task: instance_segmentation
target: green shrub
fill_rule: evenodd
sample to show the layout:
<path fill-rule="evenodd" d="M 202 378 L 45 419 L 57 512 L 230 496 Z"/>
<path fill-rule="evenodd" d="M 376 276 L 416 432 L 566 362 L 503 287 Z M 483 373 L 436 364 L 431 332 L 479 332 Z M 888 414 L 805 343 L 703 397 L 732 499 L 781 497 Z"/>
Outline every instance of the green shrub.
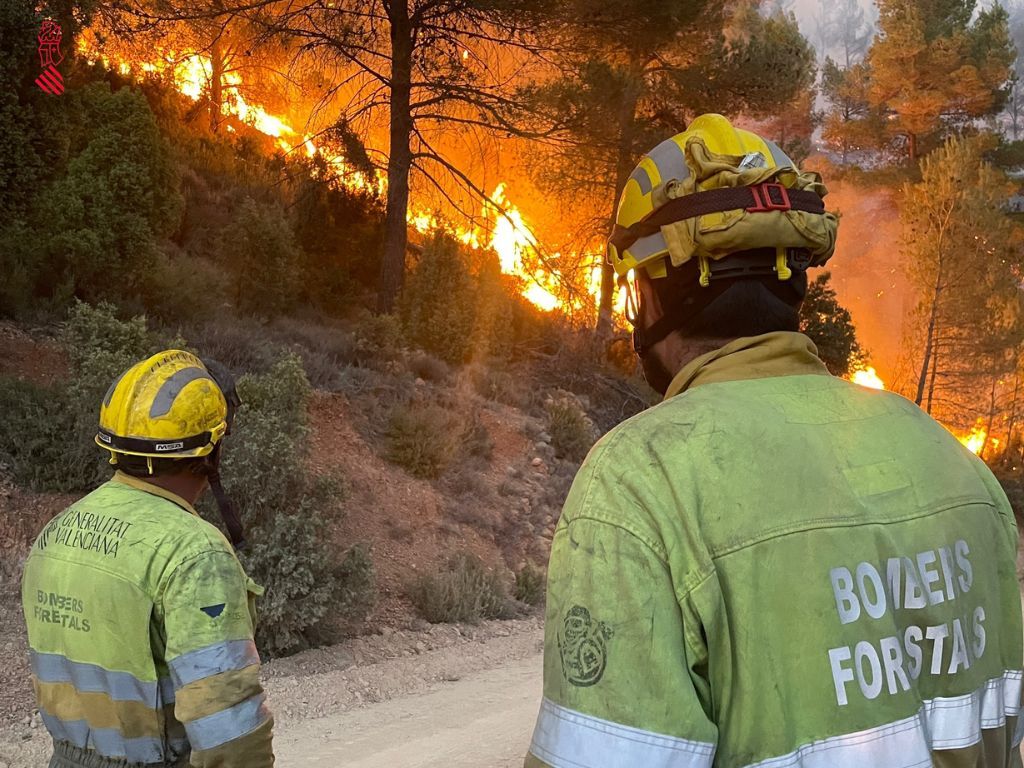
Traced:
<path fill-rule="evenodd" d="M 419 264 L 408 277 L 399 302 L 401 318 L 407 337 L 416 344 L 445 361 L 454 364 L 464 362 L 471 350 L 475 311 L 474 281 L 470 273 L 470 267 L 460 244 L 451 235 L 438 230 L 425 247 Z"/>
<path fill-rule="evenodd" d="M 405 341 L 400 320 L 394 315 L 386 314 L 382 315 L 369 315 L 362 318 L 355 329 L 355 364 L 365 367 L 371 367 L 396 360 L 400 357 Z"/>
<path fill-rule="evenodd" d="M 259 620 L 256 641 L 262 652 L 270 656 L 277 656 L 303 649 L 310 644 L 307 634 L 334 609 L 338 584 L 332 571 L 329 558 L 330 550 L 325 541 L 324 519 L 317 508 L 316 494 L 307 494 L 300 498 L 293 511 L 283 511 L 270 515 L 257 526 L 253 526 L 247 535 L 249 546 L 241 555 L 242 562 L 251 577 L 267 590 L 258 602 Z"/>
<path fill-rule="evenodd" d="M 492 437 L 480 418 L 478 411 L 474 410 L 467 417 L 460 435 L 459 447 L 461 455 L 465 457 L 482 459 L 489 461 L 492 457 L 495 444 Z"/>
<path fill-rule="evenodd" d="M 232 294 L 237 308 L 242 312 L 262 317 L 271 317 L 293 306 L 299 290 L 300 252 L 289 224 L 280 205 L 259 203 L 251 198 L 245 198 L 223 234 L 223 251 L 227 256 L 227 265 L 233 277 Z"/>
<path fill-rule="evenodd" d="M 271 340 L 259 325 L 254 327 L 252 322 L 240 322 L 227 317 L 220 317 L 216 322 L 199 325 L 186 325 L 181 331 L 201 357 L 210 357 L 220 362 L 236 373 L 267 373 L 282 355 L 282 348 Z"/>
<path fill-rule="evenodd" d="M 432 623 L 450 623 L 457 622 L 476 623 L 483 619 L 508 618 L 511 610 L 505 587 L 498 575 L 488 571 L 477 557 L 468 553 L 461 553 L 452 558 L 447 569 L 436 575 L 424 575 L 410 588 L 410 597 L 423 618 Z"/>
<path fill-rule="evenodd" d="M 40 387 L 32 383 L 2 376 L 0 380 L 0 413 L 4 414 L 4 425 L 0 433 L 0 464 L 5 465 L 18 485 L 40 491 L 52 490 L 59 491 L 74 490 L 89 484 L 99 463 L 100 450 L 90 443 L 83 452 L 80 446 L 74 445 L 70 434 L 61 434 L 72 411 L 65 392 Z M 79 455 L 88 451 L 84 465 L 65 467 L 68 453 Z"/>
<path fill-rule="evenodd" d="M 345 618 L 337 603 L 343 584 L 331 558 L 332 547 L 326 529 L 327 522 L 341 517 L 344 492 L 339 482 L 330 478 L 311 478 L 306 471 L 309 432 L 307 410 L 310 391 L 299 357 L 289 354 L 276 362 L 268 373 L 241 377 L 237 386 L 243 402 L 231 435 L 226 439 L 223 464 L 224 481 L 245 522 L 250 549 L 241 556 L 249 573 L 266 588 L 257 643 L 265 654 L 277 656 L 300 650 L 318 642 L 324 617 Z M 216 519 L 211 501 L 205 500 L 206 514 Z"/>
<path fill-rule="evenodd" d="M 387 458 L 419 478 L 435 478 L 441 475 L 458 453 L 462 427 L 458 416 L 451 411 L 433 403 L 419 404 L 402 404 L 392 411 L 387 430 Z"/>
<path fill-rule="evenodd" d="M 516 573 L 514 595 L 515 599 L 532 606 L 536 606 L 542 603 L 545 597 L 545 577 L 542 571 L 528 562 Z"/>
<path fill-rule="evenodd" d="M 228 294 L 228 279 L 222 267 L 206 259 L 182 253 L 172 255 L 162 252 L 157 255 L 152 268 L 146 276 L 141 297 L 141 304 L 150 315 L 166 322 L 176 322 L 208 320 L 221 321 L 218 313 Z"/>
<path fill-rule="evenodd" d="M 408 369 L 412 375 L 427 382 L 443 383 L 449 378 L 451 372 L 449 367 L 445 362 L 425 353 L 418 353 L 411 356 L 407 363 Z"/>
<path fill-rule="evenodd" d="M 273 322 L 270 329 L 274 336 L 301 358 L 304 370 L 311 386 L 316 389 L 335 391 L 343 384 L 343 370 L 356 360 L 355 341 L 352 335 L 334 327 L 304 322 L 291 318 L 279 318 Z"/>
<path fill-rule="evenodd" d="M 258 412 L 263 419 L 269 416 L 281 419 L 287 426 L 288 435 L 295 440 L 306 437 L 307 411 L 311 390 L 300 359 L 296 354 L 287 354 L 278 360 L 267 374 L 242 377 L 238 383 L 238 392 L 244 403 L 249 403 L 253 412 Z"/>
<path fill-rule="evenodd" d="M 66 105 L 72 155 L 67 158 L 66 172 L 40 195 L 32 215 L 35 234 L 34 262 L 37 293 L 51 297 L 55 289 L 54 278 L 70 279 L 74 295 L 89 300 L 105 299 L 120 302 L 142 289 L 154 263 L 159 240 L 176 230 L 182 209 L 178 171 L 169 144 L 160 131 L 144 95 L 137 88 L 112 89 L 108 82 L 95 82 L 81 88 L 69 90 L 61 100 Z"/>
<path fill-rule="evenodd" d="M 545 408 L 548 419 L 548 427 L 552 444 L 558 457 L 577 462 L 581 462 L 595 441 L 595 428 L 576 399 L 566 393 L 561 393 L 545 402 Z"/>
<path fill-rule="evenodd" d="M 375 607 L 378 597 L 376 574 L 369 546 L 362 544 L 357 544 L 349 549 L 342 561 L 335 570 L 335 576 L 338 582 L 337 611 L 345 617 L 348 622 L 362 622 Z"/>
<path fill-rule="evenodd" d="M 0 433 L 0 461 L 10 466 L 16 483 L 41 491 L 66 491 L 89 490 L 110 477 L 109 455 L 95 445 L 100 403 L 114 379 L 129 367 L 157 350 L 142 318 L 123 321 L 117 318 L 113 305 L 101 303 L 95 307 L 76 302 L 61 330 L 60 340 L 69 360 L 70 370 L 66 381 L 49 388 L 11 380 L 0 382 L 0 402 L 7 423 Z"/>

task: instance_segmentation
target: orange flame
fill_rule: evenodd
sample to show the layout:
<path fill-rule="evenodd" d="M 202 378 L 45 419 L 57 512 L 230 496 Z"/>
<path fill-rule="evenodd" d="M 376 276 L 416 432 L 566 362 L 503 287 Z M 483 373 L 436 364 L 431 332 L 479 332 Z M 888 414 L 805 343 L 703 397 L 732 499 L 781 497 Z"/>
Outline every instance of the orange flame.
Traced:
<path fill-rule="evenodd" d="M 964 435 L 957 435 L 957 439 L 969 450 L 976 455 L 980 455 L 985 451 L 986 447 L 990 447 L 993 451 L 997 450 L 1001 442 L 999 439 L 989 436 L 986 428 L 984 419 L 979 418 L 971 431 Z"/>
<path fill-rule="evenodd" d="M 502 272 L 522 278 L 521 295 L 543 311 L 578 309 L 583 305 L 578 301 L 570 308 L 557 296 L 560 277 L 556 271 L 529 265 L 538 251 L 538 239 L 518 208 L 506 196 L 506 184 L 501 182 L 483 208 L 484 228 L 453 227 L 436 214 L 417 206 L 411 206 L 407 215 L 409 226 L 423 234 L 439 228 L 453 229 L 457 238 L 471 248 L 489 247 L 498 255 Z M 340 183 L 351 189 L 367 190 L 382 195 L 386 190 L 386 178 L 379 171 L 374 179 L 354 170 L 342 153 L 315 144 L 311 136 L 300 133 L 284 117 L 272 114 L 259 105 L 250 103 L 241 93 L 242 78 L 236 71 L 224 74 L 222 113 L 237 118 L 257 131 L 275 139 L 278 147 L 287 153 L 302 148 L 308 157 L 322 156 L 333 169 Z M 211 58 L 200 54 L 180 55 L 171 50 L 159 51 L 156 60 L 139 64 L 123 61 L 113 63 L 83 36 L 78 43 L 79 50 L 91 61 L 100 61 L 108 68 L 116 67 L 125 76 L 134 71 L 169 75 L 176 89 L 195 102 L 210 92 L 213 73 Z M 587 289 L 595 298 L 600 293 L 600 259 L 593 256 L 593 276 Z M 622 317 L 625 298 L 623 291 L 618 293 L 616 317 Z M 550 261 L 556 261 L 561 254 L 551 254 Z M 233 126 L 227 125 L 227 131 L 235 132 Z M 468 59 L 468 51 L 463 51 L 463 58 Z"/>
<path fill-rule="evenodd" d="M 874 389 L 882 390 L 886 390 L 885 383 L 878 375 L 874 367 L 866 366 L 853 372 L 850 376 L 849 380 L 862 386 Z"/>

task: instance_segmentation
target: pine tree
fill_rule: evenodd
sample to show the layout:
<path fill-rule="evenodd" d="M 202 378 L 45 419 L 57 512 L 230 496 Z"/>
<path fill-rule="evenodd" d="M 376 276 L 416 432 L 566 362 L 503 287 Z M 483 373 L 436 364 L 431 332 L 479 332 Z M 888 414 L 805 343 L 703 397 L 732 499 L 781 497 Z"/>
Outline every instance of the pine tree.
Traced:
<path fill-rule="evenodd" d="M 836 293 L 830 284 L 831 275 L 827 271 L 809 283 L 807 293 L 800 309 L 800 321 L 801 331 L 811 338 L 818 350 L 819 356 L 834 376 L 846 377 L 863 362 L 864 352 L 858 341 L 850 312 L 840 304 Z"/>
<path fill-rule="evenodd" d="M 885 120 L 881 112 L 872 106 L 870 99 L 870 74 L 867 66 L 862 63 L 854 64 L 844 69 L 831 59 L 827 57 L 822 68 L 822 92 L 829 104 L 824 118 L 822 138 L 829 147 L 840 153 L 843 163 L 847 162 L 849 153 L 882 145 L 885 140 Z"/>
<path fill-rule="evenodd" d="M 933 140 L 980 117 L 996 114 L 1002 109 L 1014 54 L 1008 31 L 1008 13 L 998 5 L 980 12 L 973 23 L 974 0 L 878 0 L 880 34 L 869 52 L 870 86 L 869 97 L 873 107 L 887 111 L 887 133 L 905 139 L 910 162 L 916 162 L 923 152 L 922 142 Z"/>
<path fill-rule="evenodd" d="M 939 410 L 952 420 L 962 421 L 988 393 L 991 383 L 1010 369 L 1021 337 L 1019 304 L 1020 234 L 1000 207 L 1008 187 L 997 171 L 981 159 L 982 145 L 979 140 L 952 138 L 921 162 L 922 181 L 905 188 L 900 208 L 906 234 L 903 250 L 909 276 L 919 293 L 920 345 L 922 352 L 913 399 L 930 413 Z"/>

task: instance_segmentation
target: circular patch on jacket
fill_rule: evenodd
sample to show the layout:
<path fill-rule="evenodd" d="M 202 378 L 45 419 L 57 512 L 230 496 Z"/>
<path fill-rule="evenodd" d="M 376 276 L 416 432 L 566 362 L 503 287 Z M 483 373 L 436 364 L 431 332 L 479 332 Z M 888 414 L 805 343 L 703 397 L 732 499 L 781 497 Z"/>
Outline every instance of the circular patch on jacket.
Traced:
<path fill-rule="evenodd" d="M 569 683 L 578 687 L 589 687 L 599 682 L 605 671 L 607 660 L 607 642 L 613 635 L 612 629 L 606 624 L 592 618 L 588 609 L 575 604 L 566 614 L 562 630 L 557 637 L 564 676 Z"/>

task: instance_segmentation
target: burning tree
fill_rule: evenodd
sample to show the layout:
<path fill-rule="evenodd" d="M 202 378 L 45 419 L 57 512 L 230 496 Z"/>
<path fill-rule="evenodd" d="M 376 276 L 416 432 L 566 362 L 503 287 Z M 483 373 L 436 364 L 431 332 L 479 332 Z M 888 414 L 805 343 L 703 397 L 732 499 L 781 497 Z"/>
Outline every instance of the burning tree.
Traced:
<path fill-rule="evenodd" d="M 283 123 L 258 105 L 285 105 L 303 86 L 288 69 L 290 54 L 281 38 L 265 39 L 248 14 L 251 4 L 243 5 L 236 0 L 156 2 L 152 0 L 132 0 L 114 7 L 104 7 L 79 44 L 88 54 L 98 56 L 123 73 L 132 70 L 158 74 L 166 77 L 207 112 L 210 132 L 219 133 L 228 116 L 234 116 L 255 126 L 264 133 L 279 137 L 288 131 Z"/>
<path fill-rule="evenodd" d="M 375 0 L 368 2 L 314 0 L 290 4 L 272 3 L 260 9 L 255 17 L 269 35 L 281 36 L 295 44 L 306 61 L 310 55 L 333 76 L 320 98 L 321 105 L 340 104 L 343 122 L 370 132 L 375 125 L 387 124 L 388 150 L 373 153 L 386 167 L 385 232 L 379 284 L 379 311 L 391 311 L 404 280 L 411 176 L 415 174 L 457 210 L 465 210 L 465 194 L 488 200 L 488 194 L 443 148 L 444 135 L 456 131 L 479 138 L 495 130 L 510 134 L 523 134 L 509 117 L 515 110 L 507 85 L 522 65 L 511 51 L 528 52 L 532 49 L 524 20 L 530 17 L 527 3 L 471 0 Z"/>
<path fill-rule="evenodd" d="M 921 355 L 914 399 L 930 413 L 936 410 L 950 423 L 972 423 L 982 402 L 990 423 L 996 414 L 1001 380 L 1013 371 L 1024 335 L 1020 307 L 1021 234 L 1001 208 L 1008 187 L 997 171 L 981 159 L 982 141 L 952 138 L 922 162 L 922 181 L 905 188 L 901 206 L 905 229 L 903 252 L 909 277 L 920 293 Z"/>

